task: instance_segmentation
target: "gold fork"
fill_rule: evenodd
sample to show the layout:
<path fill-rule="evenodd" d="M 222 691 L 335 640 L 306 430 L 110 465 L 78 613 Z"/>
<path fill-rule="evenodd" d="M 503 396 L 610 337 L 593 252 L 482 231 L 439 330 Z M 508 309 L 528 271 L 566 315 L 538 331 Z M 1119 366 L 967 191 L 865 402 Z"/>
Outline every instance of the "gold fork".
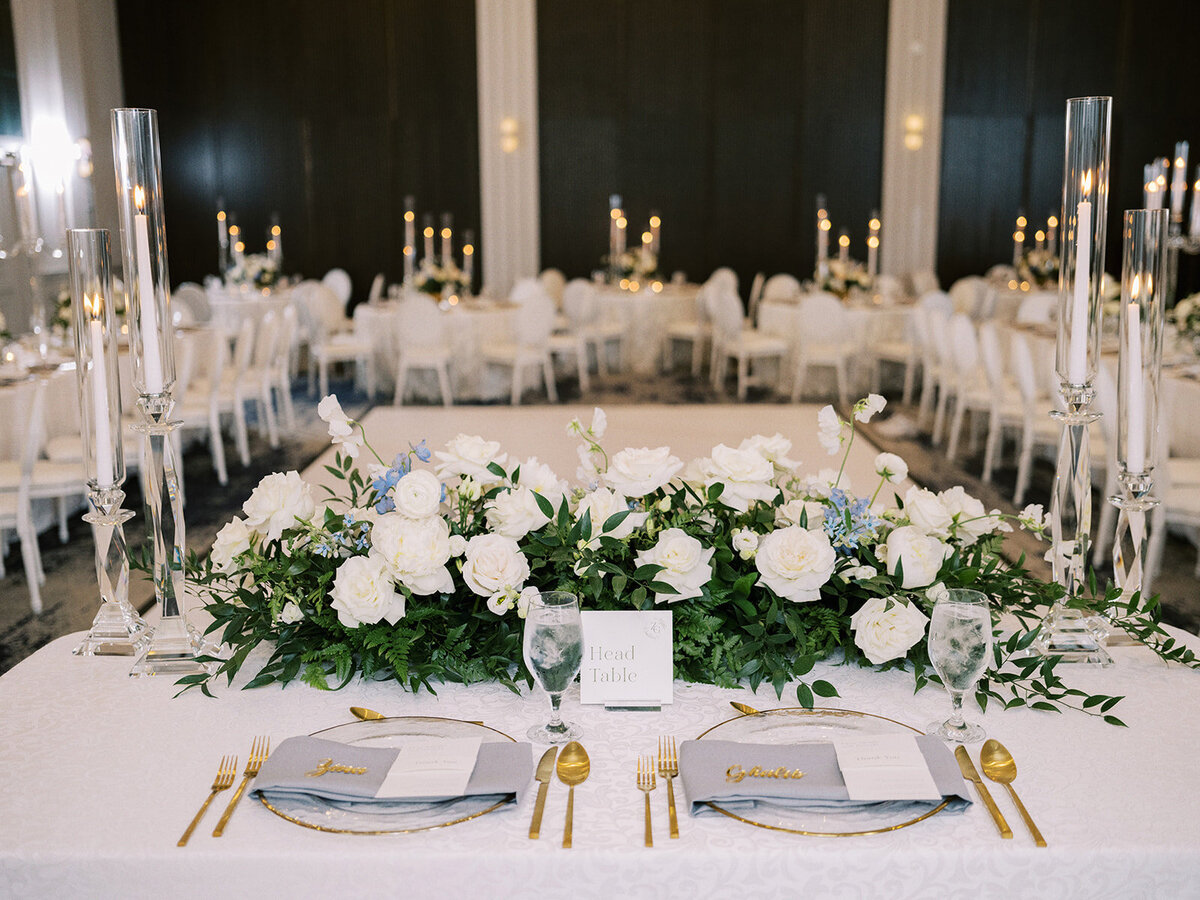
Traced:
<path fill-rule="evenodd" d="M 637 787 L 645 793 L 645 847 L 653 847 L 653 843 L 651 819 L 650 791 L 654 790 L 656 785 L 654 761 L 651 756 L 638 757 Z"/>
<path fill-rule="evenodd" d="M 675 798 L 672 778 L 679 775 L 678 764 L 678 759 L 674 737 L 659 738 L 658 755 L 658 774 L 666 779 L 668 791 L 670 834 L 670 838 L 678 839 L 679 834 Z"/>
<path fill-rule="evenodd" d="M 234 810 L 238 804 L 250 780 L 257 775 L 263 763 L 268 756 L 270 743 L 268 737 L 259 737 L 254 740 L 246 769 L 242 780 L 213 832 L 213 837 L 220 837 Z"/>
<path fill-rule="evenodd" d="M 213 782 L 209 795 L 177 843 L 181 847 L 185 846 L 197 825 L 204 815 L 212 801 L 218 793 L 231 787 L 238 767 L 238 761 L 236 757 L 222 757 L 218 773 Z"/>

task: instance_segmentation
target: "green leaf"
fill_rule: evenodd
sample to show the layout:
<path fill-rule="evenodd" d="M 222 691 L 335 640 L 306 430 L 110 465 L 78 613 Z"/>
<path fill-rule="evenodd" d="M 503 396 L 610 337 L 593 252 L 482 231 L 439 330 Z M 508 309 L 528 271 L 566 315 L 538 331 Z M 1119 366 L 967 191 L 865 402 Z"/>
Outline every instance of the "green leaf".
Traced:
<path fill-rule="evenodd" d="M 816 695 L 827 698 L 840 696 L 835 686 L 828 682 L 823 680 L 817 680 L 812 683 L 811 688 Z"/>
<path fill-rule="evenodd" d="M 813 690 L 802 682 L 797 685 L 797 697 L 798 701 L 803 708 L 812 709 L 815 705 L 814 701 Z"/>

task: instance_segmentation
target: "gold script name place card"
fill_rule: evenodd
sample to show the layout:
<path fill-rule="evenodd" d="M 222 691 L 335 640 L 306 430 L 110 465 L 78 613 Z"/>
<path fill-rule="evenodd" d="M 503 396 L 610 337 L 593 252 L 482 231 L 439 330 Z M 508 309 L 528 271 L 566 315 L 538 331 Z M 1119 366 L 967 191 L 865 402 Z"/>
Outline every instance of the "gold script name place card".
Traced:
<path fill-rule="evenodd" d="M 339 764 L 335 764 L 331 758 L 326 758 L 319 761 L 316 769 L 305 773 L 307 777 L 319 777 L 327 773 L 340 773 L 354 775 L 360 775 L 368 772 L 367 767 L 352 766 Z"/>
<path fill-rule="evenodd" d="M 726 781 L 732 783 L 739 783 L 746 778 L 796 780 L 804 777 L 805 773 L 798 769 L 791 769 L 785 766 L 781 766 L 771 769 L 764 769 L 756 764 L 749 769 L 736 764 L 728 768 L 726 774 Z"/>

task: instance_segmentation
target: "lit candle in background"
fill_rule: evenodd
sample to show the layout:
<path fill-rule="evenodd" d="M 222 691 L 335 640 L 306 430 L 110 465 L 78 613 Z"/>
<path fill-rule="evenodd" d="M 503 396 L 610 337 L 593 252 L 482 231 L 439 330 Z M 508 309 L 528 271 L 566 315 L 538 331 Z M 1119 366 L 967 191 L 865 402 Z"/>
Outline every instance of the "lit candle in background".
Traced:
<path fill-rule="evenodd" d="M 218 232 L 218 243 L 220 248 L 228 250 L 229 238 L 227 220 L 227 215 L 224 209 L 224 203 L 223 198 L 218 198 L 217 224 Z"/>
<path fill-rule="evenodd" d="M 828 259 L 828 233 L 831 227 L 827 212 L 824 194 L 818 194 L 817 199 L 817 256 L 818 268 L 822 268 L 822 264 Z"/>
<path fill-rule="evenodd" d="M 143 211 L 145 207 L 145 193 L 141 185 L 134 188 L 135 207 L 138 211 L 134 217 L 135 246 L 138 265 L 138 283 L 143 371 L 146 394 L 161 394 L 164 385 L 156 298 L 152 273 L 148 227 L 148 218 Z"/>
<path fill-rule="evenodd" d="M 1172 175 L 1170 200 L 1171 220 L 1182 222 L 1184 202 L 1187 190 L 1186 177 L 1189 147 L 1188 141 L 1183 141 L 1176 144 Z"/>
<path fill-rule="evenodd" d="M 878 212 L 876 210 L 869 221 L 869 234 L 867 242 L 868 250 L 868 274 L 873 277 L 878 275 L 878 250 L 880 242 L 880 235 L 881 223 Z"/>
<path fill-rule="evenodd" d="M 1035 232 L 1035 246 L 1036 250 L 1041 251 L 1045 249 L 1046 233 L 1040 229 Z"/>
<path fill-rule="evenodd" d="M 838 256 L 839 262 L 844 263 L 849 263 L 849 254 L 850 238 L 846 229 L 842 229 L 839 234 L 838 243 L 839 247 Z"/>
<path fill-rule="evenodd" d="M 660 253 L 661 227 L 661 219 L 657 212 L 652 212 L 649 221 L 649 228 L 652 236 L 651 249 L 656 256 Z"/>
<path fill-rule="evenodd" d="M 1156 187 L 1155 182 L 1154 164 L 1145 164 L 1143 168 L 1143 174 L 1144 184 L 1143 188 L 1144 200 L 1144 208 L 1149 209 L 1155 209 L 1154 196 Z"/>
<path fill-rule="evenodd" d="M 94 424 L 95 456 L 97 467 L 97 485 L 102 488 L 112 486 L 116 481 L 113 442 L 111 427 L 111 414 L 108 395 L 108 383 L 102 319 L 103 301 L 99 294 L 90 298 L 84 293 L 83 302 L 88 321 L 91 350 L 91 378 Z"/>
<path fill-rule="evenodd" d="M 443 213 L 441 219 L 441 252 L 442 264 L 445 266 L 452 264 L 452 217 L 450 213 Z"/>
<path fill-rule="evenodd" d="M 1077 207 L 1075 275 L 1071 312 L 1070 339 L 1068 354 L 1068 376 L 1070 383 L 1077 385 L 1087 383 L 1087 356 L 1089 336 L 1089 295 L 1092 217 L 1092 203 L 1088 200 L 1081 200 Z M 1089 171 L 1084 175 L 1083 192 L 1085 196 L 1090 195 L 1092 177 Z"/>
<path fill-rule="evenodd" d="M 616 229 L 616 236 L 615 255 L 619 256 L 625 252 L 626 248 L 626 236 L 627 220 L 624 215 L 620 215 L 615 221 Z"/>
<path fill-rule="evenodd" d="M 617 249 L 618 241 L 618 229 L 617 222 L 623 217 L 622 200 L 620 194 L 615 194 L 610 196 L 609 204 L 610 208 L 610 242 L 609 246 L 610 264 L 615 264 L 615 257 L 621 252 Z"/>
<path fill-rule="evenodd" d="M 271 220 L 271 224 L 268 234 L 268 247 L 270 258 L 274 263 L 277 270 L 282 274 L 283 257 L 282 248 L 282 233 L 278 213 L 272 213 Z"/>
<path fill-rule="evenodd" d="M 1200 164 L 1196 168 L 1196 179 L 1193 185 L 1190 223 L 1189 232 L 1194 237 L 1200 236 Z"/>
<path fill-rule="evenodd" d="M 412 281 L 415 263 L 415 198 L 410 195 L 405 197 L 404 203 L 405 207 L 404 218 L 404 280 L 406 284 Z"/>
<path fill-rule="evenodd" d="M 1059 221 L 1056 215 L 1052 214 L 1048 217 L 1047 224 L 1047 247 L 1049 254 L 1053 256 L 1057 253 L 1057 238 Z"/>
<path fill-rule="evenodd" d="M 1145 449 L 1146 412 L 1144 376 L 1142 362 L 1142 346 L 1139 297 L 1140 279 L 1135 275 L 1132 282 L 1131 301 L 1126 308 L 1126 343 L 1122 349 L 1126 355 L 1125 366 L 1128 387 L 1126 408 L 1127 412 L 1126 432 L 1127 436 L 1127 468 L 1129 472 L 1142 473 L 1146 468 Z"/>
<path fill-rule="evenodd" d="M 1157 194 L 1157 208 L 1162 208 L 1167 204 L 1168 175 L 1170 168 L 1170 160 L 1166 157 L 1159 157 L 1155 163 L 1155 182 Z"/>
<path fill-rule="evenodd" d="M 423 228 L 424 252 L 423 265 L 434 266 L 434 236 L 433 219 L 431 214 L 425 214 L 423 217 Z"/>
<path fill-rule="evenodd" d="M 244 261 L 244 255 L 245 245 L 241 238 L 240 228 L 236 222 L 236 218 L 230 215 L 229 220 L 229 237 L 232 242 L 233 258 L 234 265 L 241 265 Z"/>
<path fill-rule="evenodd" d="M 1014 243 L 1012 264 L 1014 268 L 1018 267 L 1024 254 L 1024 246 L 1025 234 L 1024 230 L 1027 225 L 1027 219 L 1023 213 L 1018 215 L 1016 222 L 1016 227 L 1013 237 Z"/>
<path fill-rule="evenodd" d="M 472 230 L 468 229 L 463 231 L 463 270 L 467 283 L 467 289 L 469 293 L 473 279 L 474 261 L 474 235 Z"/>

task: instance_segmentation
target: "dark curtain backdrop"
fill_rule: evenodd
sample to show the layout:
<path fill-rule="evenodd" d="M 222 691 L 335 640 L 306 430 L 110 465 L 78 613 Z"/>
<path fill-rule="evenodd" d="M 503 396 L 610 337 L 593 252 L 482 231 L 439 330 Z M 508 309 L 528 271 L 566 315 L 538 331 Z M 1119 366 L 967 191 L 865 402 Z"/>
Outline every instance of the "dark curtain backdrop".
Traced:
<path fill-rule="evenodd" d="M 1120 272 L 1122 210 L 1142 207 L 1143 165 L 1158 156 L 1172 156 L 1176 140 L 1191 140 L 1191 173 L 1200 158 L 1200 107 L 1193 70 L 1200 25 L 1200 3 L 1185 0 L 949 0 L 938 263 L 943 284 L 1012 259 L 1012 235 L 1019 209 L 1025 211 L 1033 226 L 1043 226 L 1050 212 L 1060 215 L 1067 98 L 1107 94 L 1113 97 L 1107 268 L 1116 277 Z M 1180 292 L 1200 289 L 1196 258 L 1183 256 L 1180 268 Z"/>
<path fill-rule="evenodd" d="M 357 298 L 364 298 L 372 278 L 382 270 L 392 282 L 402 278 L 403 197 L 416 196 L 418 214 L 452 212 L 457 230 L 479 227 L 479 178 L 474 0 L 356 0 L 352 4 L 315 0 L 177 3 L 158 0 L 117 0 L 126 103 L 158 109 L 172 281 L 197 280 L 217 269 L 216 210 L 219 195 L 237 215 L 249 252 L 263 252 L 271 213 L 280 213 L 287 271 L 318 277 L 333 266 L 348 269 Z"/>
<path fill-rule="evenodd" d="M 14 35 L 10 0 L 0 0 L 0 135 L 9 136 L 17 136 L 23 133 L 17 75 Z"/>
<path fill-rule="evenodd" d="M 826 193 L 834 229 L 849 228 L 855 257 L 864 260 L 868 218 L 879 204 L 888 0 L 614 0 L 586 5 L 570 0 L 538 0 L 538 79 L 541 185 L 542 265 L 559 267 L 569 276 L 588 276 L 608 251 L 608 196 L 621 194 L 630 220 L 629 244 L 635 246 L 652 210 L 663 216 L 660 265 L 667 272 L 684 269 L 693 280 L 703 280 L 716 266 L 731 265 L 740 275 L 744 296 L 756 271 L 810 275 L 815 261 L 815 195 Z"/>

